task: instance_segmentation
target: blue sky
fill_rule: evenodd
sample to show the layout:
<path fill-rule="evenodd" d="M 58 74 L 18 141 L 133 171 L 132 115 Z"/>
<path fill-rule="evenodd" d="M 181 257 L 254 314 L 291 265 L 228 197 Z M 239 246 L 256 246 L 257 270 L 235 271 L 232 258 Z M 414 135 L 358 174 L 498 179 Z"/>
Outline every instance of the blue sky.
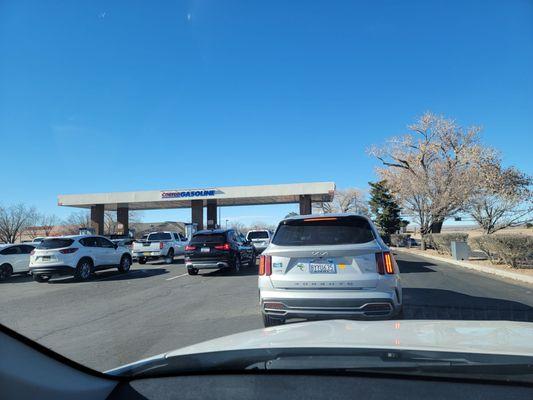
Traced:
<path fill-rule="evenodd" d="M 512 1 L 234 1 L 0 1 L 0 167 L 3 178 L 0 204 L 23 202 L 63 217 L 72 210 L 56 207 L 57 194 L 322 181 L 335 181 L 338 187 L 364 187 L 374 178 L 375 161 L 366 155 L 365 149 L 405 130 L 405 126 L 426 110 L 456 118 L 461 123 L 483 125 L 485 143 L 502 150 L 504 161 L 532 174 L 533 80 L 533 1 Z M 246 217 L 245 224 L 254 220 L 275 221 L 297 206 L 224 208 L 223 218 Z M 146 220 L 189 220 L 189 211 L 146 212 Z"/>

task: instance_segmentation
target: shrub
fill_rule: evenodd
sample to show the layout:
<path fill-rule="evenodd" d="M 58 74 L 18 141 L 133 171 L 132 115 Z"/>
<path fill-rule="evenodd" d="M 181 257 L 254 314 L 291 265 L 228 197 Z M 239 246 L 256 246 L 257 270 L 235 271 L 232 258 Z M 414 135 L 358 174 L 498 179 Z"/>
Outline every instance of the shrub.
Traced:
<path fill-rule="evenodd" d="M 494 248 L 491 244 L 491 240 L 492 235 L 483 235 L 477 237 L 471 238 L 467 241 L 472 249 L 483 251 L 487 257 L 490 261 L 492 263 L 498 264 L 504 261 L 494 252 Z"/>
<path fill-rule="evenodd" d="M 399 247 L 406 247 L 411 236 L 410 234 L 391 234 L 390 237 L 390 241 L 391 245 Z"/>
<path fill-rule="evenodd" d="M 513 235 L 509 234 L 503 235 L 496 235 L 495 234 L 482 236 L 473 240 L 473 244 L 486 253 L 492 262 L 497 262 L 502 261 L 514 268 L 521 266 L 526 267 L 533 267 L 533 237 L 524 235 Z"/>
<path fill-rule="evenodd" d="M 442 233 L 440 234 L 433 234 L 429 235 L 430 237 L 430 242 L 437 251 L 442 254 L 446 254 L 451 255 L 451 241 L 466 241 L 468 237 L 468 233 Z"/>

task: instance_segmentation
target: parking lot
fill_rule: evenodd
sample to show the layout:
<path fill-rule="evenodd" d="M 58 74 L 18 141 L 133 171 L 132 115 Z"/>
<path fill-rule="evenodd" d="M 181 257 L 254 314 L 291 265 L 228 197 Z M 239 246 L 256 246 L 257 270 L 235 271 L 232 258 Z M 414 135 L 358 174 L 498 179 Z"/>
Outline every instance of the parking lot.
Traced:
<path fill-rule="evenodd" d="M 115 270 L 100 272 L 88 282 L 75 282 L 70 278 L 55 279 L 47 283 L 35 283 L 30 276 L 15 276 L 0 284 L 0 322 L 76 361 L 99 370 L 104 370 L 163 352 L 217 337 L 263 327 L 258 305 L 257 268 L 243 269 L 237 274 L 218 271 L 192 276 L 188 275 L 182 259 L 178 259 L 171 265 L 157 262 L 143 265 L 134 264 L 129 274 L 120 274 Z M 404 319 L 433 319 L 500 320 L 533 321 L 533 288 L 510 281 L 497 279 L 448 264 L 431 261 L 411 255 L 397 254 L 397 258 L 401 273 L 404 297 Z"/>

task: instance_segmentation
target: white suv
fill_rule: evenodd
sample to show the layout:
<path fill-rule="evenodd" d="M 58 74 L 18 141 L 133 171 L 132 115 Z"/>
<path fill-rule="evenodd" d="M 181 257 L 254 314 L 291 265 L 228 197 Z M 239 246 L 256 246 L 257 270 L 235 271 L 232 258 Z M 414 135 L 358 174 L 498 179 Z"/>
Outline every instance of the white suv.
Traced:
<path fill-rule="evenodd" d="M 247 234 L 246 239 L 252 243 L 255 249 L 258 254 L 263 252 L 267 248 L 270 243 L 271 239 L 271 234 L 269 230 L 250 230 Z"/>
<path fill-rule="evenodd" d="M 129 271 L 132 262 L 132 258 L 128 248 L 116 245 L 105 237 L 93 235 L 78 235 L 44 239 L 31 254 L 29 267 L 35 281 L 42 282 L 49 280 L 54 275 L 72 275 L 78 280 L 88 280 L 94 271 L 115 268 L 124 273 Z"/>

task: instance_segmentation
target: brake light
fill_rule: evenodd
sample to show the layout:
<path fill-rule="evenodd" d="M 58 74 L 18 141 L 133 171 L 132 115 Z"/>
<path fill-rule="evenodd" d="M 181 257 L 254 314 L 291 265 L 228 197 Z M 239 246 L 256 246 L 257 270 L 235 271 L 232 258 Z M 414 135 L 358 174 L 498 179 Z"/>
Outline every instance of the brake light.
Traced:
<path fill-rule="evenodd" d="M 186 251 L 192 251 L 196 249 L 196 246 L 188 245 L 185 248 Z"/>
<path fill-rule="evenodd" d="M 384 275 L 385 273 L 390 274 L 394 274 L 394 262 L 392 254 L 389 252 L 382 252 L 384 253 L 379 252 L 381 253 L 376 253 L 376 258 L 377 270 L 380 275 Z"/>
<path fill-rule="evenodd" d="M 215 249 L 228 251 L 229 249 L 230 251 L 230 247 L 229 243 L 226 243 L 222 245 L 218 245 L 214 246 Z"/>
<path fill-rule="evenodd" d="M 65 248 L 67 249 L 63 249 L 59 250 L 60 253 L 65 254 L 70 254 L 75 252 L 79 249 L 77 248 Z"/>
<path fill-rule="evenodd" d="M 163 249 L 164 247 L 164 243 L 162 242 L 161 241 L 159 245 L 160 249 Z"/>
<path fill-rule="evenodd" d="M 261 255 L 260 257 L 259 270 L 259 275 L 263 275 L 268 276 L 272 275 L 271 256 L 265 255 Z"/>

